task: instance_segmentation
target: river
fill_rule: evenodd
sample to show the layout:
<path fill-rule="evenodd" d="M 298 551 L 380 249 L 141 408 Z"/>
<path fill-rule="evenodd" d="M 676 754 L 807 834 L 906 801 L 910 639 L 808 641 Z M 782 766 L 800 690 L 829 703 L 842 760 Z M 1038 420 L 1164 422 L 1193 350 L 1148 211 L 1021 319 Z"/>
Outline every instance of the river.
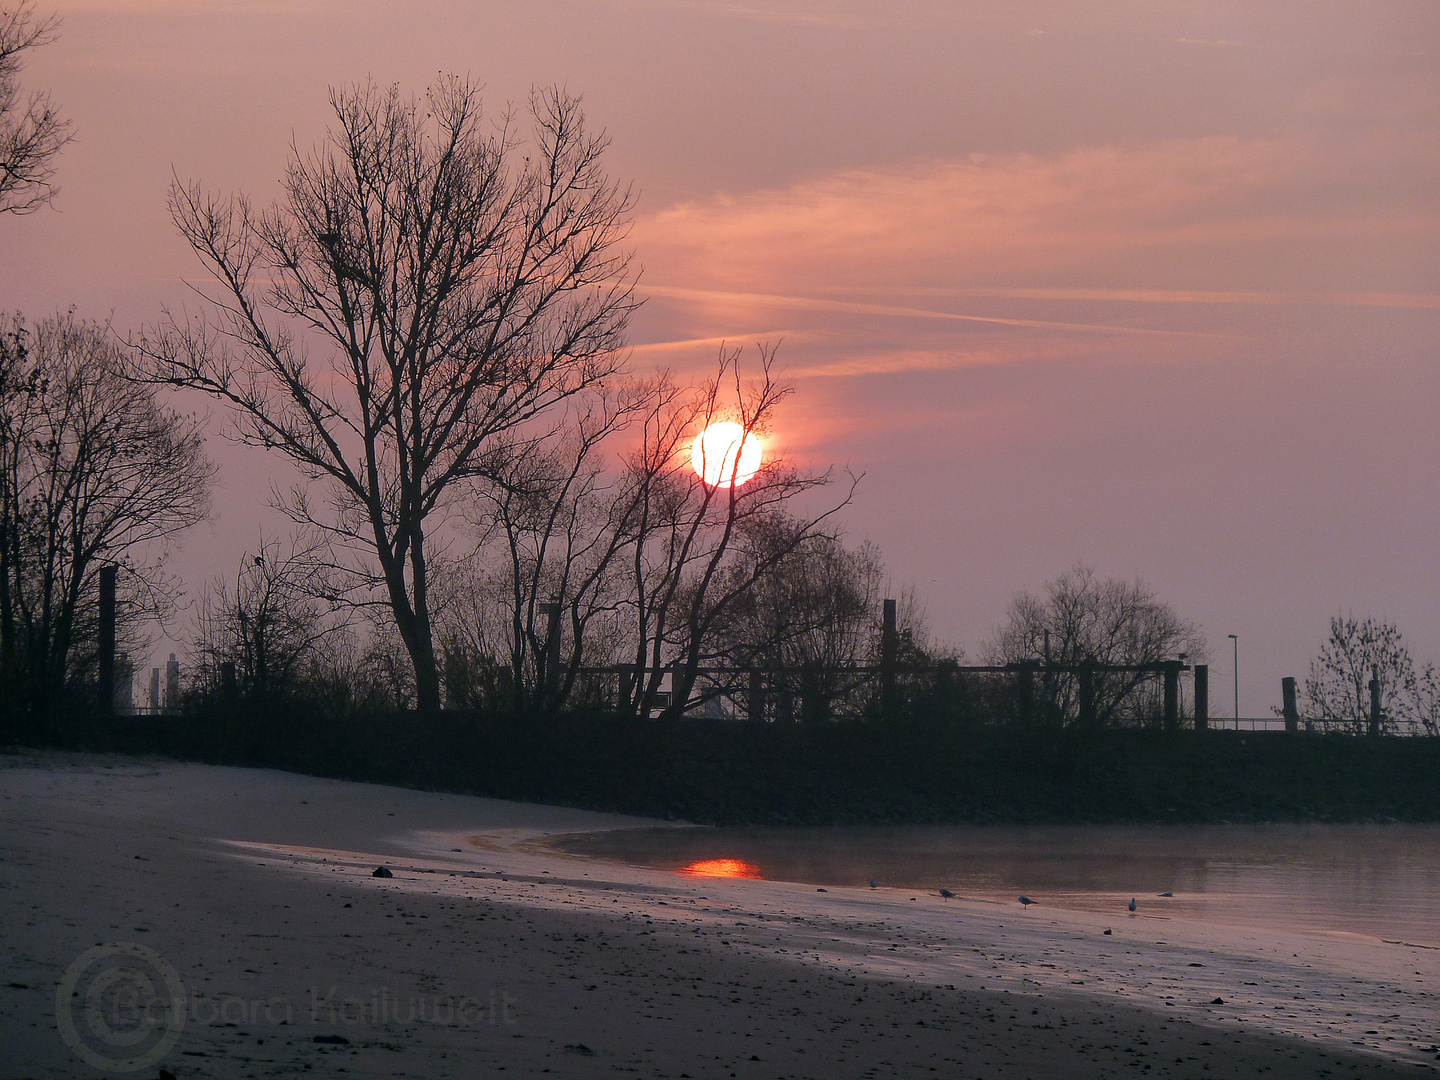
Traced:
<path fill-rule="evenodd" d="M 679 873 L 803 882 L 818 886 L 867 886 L 934 892 L 944 887 L 959 896 L 1013 903 L 1023 894 L 1041 905 L 1122 915 L 1134 897 L 1139 915 L 1333 934 L 1354 934 L 1440 948 L 1440 824 L 1170 826 L 726 828 L 658 828 L 575 835 L 559 838 L 555 846 L 571 853 Z"/>

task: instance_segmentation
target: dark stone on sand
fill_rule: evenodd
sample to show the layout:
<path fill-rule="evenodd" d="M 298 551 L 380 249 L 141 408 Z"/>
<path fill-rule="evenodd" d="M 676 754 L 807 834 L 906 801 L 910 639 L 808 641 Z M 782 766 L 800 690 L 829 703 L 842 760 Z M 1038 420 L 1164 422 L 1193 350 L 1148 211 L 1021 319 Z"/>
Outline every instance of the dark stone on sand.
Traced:
<path fill-rule="evenodd" d="M 348 1045 L 349 1041 L 346 1037 L 338 1035 L 315 1035 L 312 1040 L 313 1043 L 320 1044 Z"/>
<path fill-rule="evenodd" d="M 1211 1003 L 1213 1005 L 1222 1005 L 1226 1003 L 1223 998 L 1218 997 L 1213 999 Z"/>
<path fill-rule="evenodd" d="M 379 878 L 393 878 L 393 873 L 387 868 L 382 866 L 376 868 L 372 873 L 372 877 Z"/>
<path fill-rule="evenodd" d="M 564 1047 L 565 1052 L 587 1056 L 592 1056 L 596 1052 L 581 1042 L 577 1044 L 566 1044 Z"/>

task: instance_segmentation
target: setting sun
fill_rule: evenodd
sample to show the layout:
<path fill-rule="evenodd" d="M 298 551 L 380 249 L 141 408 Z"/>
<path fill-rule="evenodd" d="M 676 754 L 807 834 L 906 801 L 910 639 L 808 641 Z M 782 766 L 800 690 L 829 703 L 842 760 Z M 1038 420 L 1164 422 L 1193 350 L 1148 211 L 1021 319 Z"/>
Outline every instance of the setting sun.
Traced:
<path fill-rule="evenodd" d="M 728 420 L 711 424 L 694 441 L 692 448 L 692 467 L 707 485 L 720 487 L 740 486 L 753 478 L 760 468 L 762 457 L 762 444 L 754 432 L 746 433 L 740 424 Z"/>

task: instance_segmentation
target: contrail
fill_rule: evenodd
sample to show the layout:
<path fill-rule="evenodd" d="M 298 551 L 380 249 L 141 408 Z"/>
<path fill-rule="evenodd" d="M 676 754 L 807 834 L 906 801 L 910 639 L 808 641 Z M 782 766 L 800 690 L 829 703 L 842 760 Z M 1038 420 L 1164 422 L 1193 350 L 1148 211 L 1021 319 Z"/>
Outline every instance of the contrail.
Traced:
<path fill-rule="evenodd" d="M 678 299 L 743 301 L 834 312 L 986 323 L 1024 328 L 1053 329 L 1106 333 L 1191 337 L 1212 337 L 1217 335 L 1187 331 L 1164 330 L 1097 324 L 1089 324 L 970 315 L 919 308 L 759 293 L 734 292 L 649 285 L 642 290 L 651 295 Z"/>

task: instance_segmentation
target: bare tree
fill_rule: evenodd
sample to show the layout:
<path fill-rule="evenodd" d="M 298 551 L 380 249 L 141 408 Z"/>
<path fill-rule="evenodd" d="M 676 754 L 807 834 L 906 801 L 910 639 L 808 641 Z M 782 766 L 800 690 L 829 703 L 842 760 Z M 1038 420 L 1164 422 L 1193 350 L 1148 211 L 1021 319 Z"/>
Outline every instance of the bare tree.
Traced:
<path fill-rule="evenodd" d="M 222 200 L 176 182 L 171 191 L 171 213 L 182 234 L 209 267 L 224 295 L 203 317 L 168 320 L 139 344 L 153 379 L 206 392 L 232 405 L 240 439 L 287 455 L 309 480 L 328 480 L 334 513 L 320 513 L 302 488 L 282 502 L 296 522 L 327 531 L 360 591 L 379 590 L 414 666 L 417 703 L 422 712 L 440 708 L 440 689 L 431 612 L 431 547 L 456 493 L 512 433 L 618 371 L 627 318 L 636 305 L 627 256 L 619 251 L 632 201 L 601 169 L 606 137 L 587 130 L 578 100 L 555 90 L 532 93 L 533 137 L 527 154 L 508 114 L 487 133 L 477 88 L 451 77 L 432 87 L 423 103 L 371 85 L 331 93 L 337 124 L 325 147 L 291 158 L 283 204 L 257 212 L 243 196 Z"/>
<path fill-rule="evenodd" d="M 852 476 L 843 496 L 809 515 L 794 517 L 771 535 L 784 538 L 763 551 L 753 547 L 742 561 L 736 558 L 740 538 L 760 523 L 785 513 L 799 498 L 832 482 L 832 473 L 809 474 L 779 455 L 767 458 L 752 478 L 741 481 L 739 447 L 748 436 L 765 434 L 792 388 L 777 377 L 773 348 L 760 347 L 759 374 L 747 380 L 742 374 L 740 349 L 722 352 L 716 377 L 692 391 L 659 394 L 644 419 L 641 447 L 630 458 L 626 524 L 631 533 L 634 663 L 649 674 L 631 702 L 640 715 L 648 715 L 659 695 L 663 668 L 672 670 L 672 692 L 666 715 L 678 716 L 689 706 L 700 667 L 723 656 L 723 643 L 717 636 L 742 598 L 791 551 L 814 537 L 833 535 L 833 517 L 849 502 L 859 478 Z M 706 482 L 692 466 L 690 447 L 696 435 L 721 419 L 739 425 L 735 451 L 725 457 L 726 471 L 717 483 Z"/>
<path fill-rule="evenodd" d="M 1007 620 L 984 650 L 988 662 L 998 664 L 1044 661 L 1067 666 L 1147 665 L 1176 658 L 1181 652 L 1197 662 L 1207 655 L 1203 633 L 1157 597 L 1142 580 L 1100 579 L 1092 567 L 1079 563 L 1044 586 L 1044 597 L 1023 590 L 1013 598 Z M 1142 720 L 1143 702 L 1138 694 L 1150 677 L 1143 673 L 1096 670 L 1093 679 L 1096 723 Z M 1046 688 L 1059 718 L 1068 724 L 1080 719 L 1079 682 L 1075 675 L 1055 673 Z"/>
<path fill-rule="evenodd" d="M 7 677 L 42 712 L 94 654 L 95 579 L 102 562 L 121 564 L 119 620 L 132 622 L 164 609 L 171 589 L 154 545 L 206 517 L 212 466 L 204 456 L 197 422 L 161 406 L 150 389 L 123 377 L 124 358 L 101 326 L 66 315 L 42 321 L 32 331 L 18 317 L 11 319 L 5 335 L 8 371 L 0 401 L 0 649 Z"/>
<path fill-rule="evenodd" d="M 37 18 L 31 0 L 20 0 L 9 10 L 0 9 L 0 213 L 26 214 L 49 202 L 58 191 L 52 183 L 57 155 L 71 137 L 69 123 L 61 118 L 47 93 L 37 91 L 25 96 L 18 81 L 27 51 L 55 41 L 58 21 L 55 17 Z"/>
<path fill-rule="evenodd" d="M 748 579 L 752 563 L 768 566 L 733 606 L 729 621 L 718 632 L 728 663 L 738 669 L 759 669 L 770 673 L 770 688 L 800 696 L 802 719 L 827 720 L 837 708 L 857 715 L 866 704 L 864 691 L 872 681 L 857 668 L 878 661 L 883 568 L 878 548 L 867 543 L 850 550 L 835 535 L 811 534 L 795 544 L 790 538 L 804 527 L 785 513 L 746 523 L 739 541 L 740 555 L 730 574 Z"/>
<path fill-rule="evenodd" d="M 1330 634 L 1311 666 L 1304 686 L 1309 715 L 1324 724 L 1359 734 L 1367 732 L 1371 705 L 1369 682 L 1378 673 L 1381 694 L 1382 726 L 1393 730 L 1413 719 L 1424 725 L 1426 691 L 1434 686 L 1433 673 L 1427 668 L 1427 682 L 1423 686 L 1415 675 L 1414 664 L 1398 626 L 1368 617 L 1360 621 L 1352 615 L 1336 615 L 1330 619 Z"/>
<path fill-rule="evenodd" d="M 221 665 L 233 664 L 237 692 L 248 697 L 299 693 L 324 661 L 326 641 L 348 629 L 347 611 L 323 600 L 324 582 L 315 580 L 317 552 L 313 543 L 293 540 L 287 545 L 261 536 L 255 551 L 243 555 L 233 582 L 215 581 L 201 597 L 196 610 L 196 631 L 189 666 L 201 684 L 213 689 L 221 683 Z"/>
<path fill-rule="evenodd" d="M 612 661 L 617 617 L 630 601 L 621 572 L 626 551 L 635 539 L 632 521 L 635 491 L 613 467 L 611 447 L 648 410 L 667 385 L 664 379 L 599 388 L 577 401 L 555 428 L 524 440 L 491 459 L 496 467 L 475 483 L 475 498 L 466 514 L 478 535 L 473 563 L 485 567 L 491 583 L 476 590 L 494 594 L 508 621 L 502 632 L 510 705 L 552 708 L 572 698 L 581 665 Z M 557 624 L 551 624 L 548 605 L 556 605 Z"/>

